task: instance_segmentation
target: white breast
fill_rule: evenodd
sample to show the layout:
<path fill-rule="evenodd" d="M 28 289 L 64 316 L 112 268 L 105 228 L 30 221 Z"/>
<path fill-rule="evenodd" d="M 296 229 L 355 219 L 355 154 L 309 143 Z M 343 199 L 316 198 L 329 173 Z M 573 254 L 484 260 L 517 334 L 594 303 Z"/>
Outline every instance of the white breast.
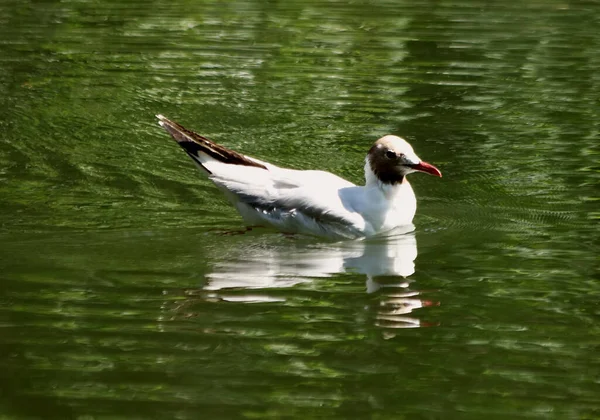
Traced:
<path fill-rule="evenodd" d="M 371 235 L 382 231 L 386 231 L 396 227 L 406 225 L 411 223 L 416 210 L 416 199 L 413 191 L 409 183 L 407 182 L 395 186 L 374 184 L 364 188 L 364 197 L 355 204 L 356 209 L 363 217 L 369 227 L 366 235 Z"/>

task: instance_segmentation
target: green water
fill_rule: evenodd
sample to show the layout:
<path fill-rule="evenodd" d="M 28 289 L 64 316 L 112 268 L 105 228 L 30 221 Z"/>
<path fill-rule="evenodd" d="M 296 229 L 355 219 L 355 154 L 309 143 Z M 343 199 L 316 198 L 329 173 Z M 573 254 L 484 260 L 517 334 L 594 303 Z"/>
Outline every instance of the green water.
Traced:
<path fill-rule="evenodd" d="M 214 1 L 6 1 L 0 1 L 0 415 L 7 419 L 371 418 L 375 419 L 600 418 L 599 194 L 600 168 L 600 3 L 589 1 L 357 1 L 218 2 Z M 365 153 L 375 139 L 390 132 L 408 138 L 421 158 L 439 166 L 445 178 L 410 175 L 419 201 L 414 233 L 365 243 L 331 243 L 258 229 L 241 235 L 241 219 L 155 122 L 158 112 L 245 154 L 295 168 L 325 168 L 359 184 Z"/>

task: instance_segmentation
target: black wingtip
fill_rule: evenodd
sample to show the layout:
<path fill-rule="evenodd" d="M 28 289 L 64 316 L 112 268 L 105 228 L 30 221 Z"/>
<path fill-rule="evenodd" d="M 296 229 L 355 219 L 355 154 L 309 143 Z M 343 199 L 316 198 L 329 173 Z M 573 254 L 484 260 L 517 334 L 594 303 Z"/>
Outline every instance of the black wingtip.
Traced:
<path fill-rule="evenodd" d="M 159 125 L 176 141 L 181 144 L 183 142 L 194 142 L 193 138 L 187 133 L 188 131 L 183 127 L 160 114 L 156 115 Z"/>
<path fill-rule="evenodd" d="M 159 124 L 191 157 L 199 156 L 199 153 L 203 153 L 219 161 L 229 164 L 258 167 L 263 169 L 267 169 L 267 167 L 243 155 L 218 144 L 205 137 L 202 136 L 159 114 L 157 116 Z"/>

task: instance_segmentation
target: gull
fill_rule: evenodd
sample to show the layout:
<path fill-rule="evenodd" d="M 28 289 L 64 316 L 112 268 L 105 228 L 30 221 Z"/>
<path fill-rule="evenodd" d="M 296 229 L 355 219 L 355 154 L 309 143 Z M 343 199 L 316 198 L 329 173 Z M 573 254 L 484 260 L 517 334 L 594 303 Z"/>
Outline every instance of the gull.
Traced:
<path fill-rule="evenodd" d="M 202 136 L 161 115 L 157 115 L 160 124 L 208 177 L 225 195 L 241 215 L 246 224 L 253 226 L 270 226 L 287 233 L 298 233 L 338 239 L 353 239 L 369 237 L 411 224 L 416 211 L 416 197 L 406 175 L 415 172 L 424 172 L 439 177 L 443 176 L 435 166 L 421 160 L 407 141 L 394 135 L 386 135 L 375 142 L 368 152 L 364 163 L 365 185 L 360 187 L 330 172 L 315 170 L 297 170 L 285 168 L 233 151 Z"/>

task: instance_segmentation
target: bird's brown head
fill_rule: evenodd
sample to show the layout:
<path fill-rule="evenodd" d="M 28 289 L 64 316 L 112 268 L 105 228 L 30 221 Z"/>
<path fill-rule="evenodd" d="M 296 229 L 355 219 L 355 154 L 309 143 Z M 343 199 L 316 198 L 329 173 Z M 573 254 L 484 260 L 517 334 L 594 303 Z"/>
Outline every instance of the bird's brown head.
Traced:
<path fill-rule="evenodd" d="M 403 139 L 399 137 L 391 135 L 387 135 L 376 141 L 369 151 L 367 158 L 367 162 L 371 170 L 379 181 L 385 184 L 394 184 L 403 182 L 405 176 L 413 172 L 423 172 L 440 177 L 442 176 L 441 172 L 434 166 L 421 160 L 414 152 L 410 144 Z"/>

